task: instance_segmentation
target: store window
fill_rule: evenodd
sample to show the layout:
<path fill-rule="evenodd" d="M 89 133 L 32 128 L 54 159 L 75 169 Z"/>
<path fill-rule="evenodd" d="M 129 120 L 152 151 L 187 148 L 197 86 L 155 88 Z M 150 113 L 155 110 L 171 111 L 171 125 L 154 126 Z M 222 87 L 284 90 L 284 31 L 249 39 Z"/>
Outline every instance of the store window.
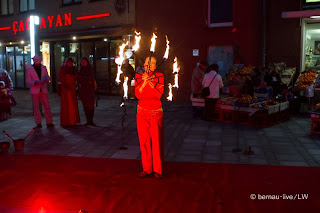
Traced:
<path fill-rule="evenodd" d="M 63 0 L 63 5 L 65 5 L 77 3 L 81 3 L 83 1 L 81 0 Z"/>
<path fill-rule="evenodd" d="M 208 0 L 208 23 L 209 27 L 221 27 L 232 26 L 233 24 L 233 0 Z"/>
<path fill-rule="evenodd" d="M 34 10 L 35 8 L 35 0 L 20 0 L 20 12 L 26 12 L 24 11 Z"/>
<path fill-rule="evenodd" d="M 304 65 L 303 70 L 307 70 L 310 69 L 315 70 L 319 70 L 320 68 L 320 22 L 308 22 L 303 26 L 305 26 L 304 45 L 305 45 L 304 52 L 305 59 L 304 61 L 305 67 Z"/>
<path fill-rule="evenodd" d="M 5 15 L 12 14 L 14 13 L 13 0 L 1 0 L 1 6 L 0 4 L 1 9 L 0 7 L 1 11 L 1 15 Z"/>

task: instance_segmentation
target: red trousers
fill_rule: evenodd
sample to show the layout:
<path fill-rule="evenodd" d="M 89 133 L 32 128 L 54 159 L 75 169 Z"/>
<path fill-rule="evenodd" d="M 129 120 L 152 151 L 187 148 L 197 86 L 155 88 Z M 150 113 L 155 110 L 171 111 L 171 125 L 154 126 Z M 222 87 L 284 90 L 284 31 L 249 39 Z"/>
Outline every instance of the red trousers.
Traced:
<path fill-rule="evenodd" d="M 162 108 L 155 110 L 147 110 L 142 108 L 138 106 L 137 115 L 137 127 L 140 144 L 143 171 L 150 173 L 153 171 L 159 174 L 162 174 L 162 163 L 164 159 L 164 124 L 163 113 Z"/>

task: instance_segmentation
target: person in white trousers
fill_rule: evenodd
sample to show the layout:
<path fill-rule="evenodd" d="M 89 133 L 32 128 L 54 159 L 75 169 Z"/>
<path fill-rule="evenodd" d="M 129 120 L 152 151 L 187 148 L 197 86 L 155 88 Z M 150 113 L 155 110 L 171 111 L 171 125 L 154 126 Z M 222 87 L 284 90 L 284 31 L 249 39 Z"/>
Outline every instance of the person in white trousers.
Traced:
<path fill-rule="evenodd" d="M 42 128 L 42 119 L 41 114 L 39 108 L 39 100 L 44 108 L 47 127 L 54 127 L 54 124 L 52 122 L 52 116 L 48 99 L 48 94 L 47 85 L 50 81 L 50 78 L 47 71 L 46 66 L 42 65 L 41 62 L 41 57 L 37 55 L 36 55 L 32 58 L 33 60 L 33 65 L 28 68 L 26 74 L 26 83 L 30 85 L 30 93 L 32 97 L 33 105 L 33 112 L 36 125 L 37 124 L 36 128 Z"/>

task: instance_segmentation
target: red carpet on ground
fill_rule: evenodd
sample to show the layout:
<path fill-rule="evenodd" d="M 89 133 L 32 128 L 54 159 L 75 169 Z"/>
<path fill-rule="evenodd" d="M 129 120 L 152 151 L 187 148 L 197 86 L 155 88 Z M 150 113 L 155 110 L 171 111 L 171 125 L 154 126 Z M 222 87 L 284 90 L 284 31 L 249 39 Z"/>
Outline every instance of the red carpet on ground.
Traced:
<path fill-rule="evenodd" d="M 135 160 L 88 158 L 57 156 L 8 154 L 9 155 L 0 155 L 0 206 L 30 209 L 36 210 L 41 208 L 52 211 L 78 212 L 80 208 L 85 209 L 90 213 L 107 213 L 122 212 L 135 213 L 154 212 L 173 213 L 178 212 L 221 213 L 246 213 L 253 212 L 257 213 L 266 212 L 270 213 L 281 212 L 320 212 L 320 167 L 299 167 L 223 164 L 166 162 L 164 166 L 164 180 L 157 180 L 152 177 L 142 179 L 137 176 L 141 170 L 141 161 Z M 258 200 L 258 195 L 281 195 L 278 200 Z M 285 199 L 283 194 L 296 196 L 296 200 Z M 257 196 L 255 200 L 250 199 L 251 193 Z M 302 199 L 303 194 L 308 194 L 308 198 Z"/>

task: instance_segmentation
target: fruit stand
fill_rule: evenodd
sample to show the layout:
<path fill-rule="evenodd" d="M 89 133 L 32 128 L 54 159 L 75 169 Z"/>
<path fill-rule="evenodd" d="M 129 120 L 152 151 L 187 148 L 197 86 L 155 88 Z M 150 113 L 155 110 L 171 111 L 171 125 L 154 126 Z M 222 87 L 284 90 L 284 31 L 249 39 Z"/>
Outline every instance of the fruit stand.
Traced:
<path fill-rule="evenodd" d="M 320 75 L 318 70 L 314 71 L 310 69 L 307 71 L 301 72 L 299 77 L 295 85 L 294 90 L 301 99 L 305 98 L 306 99 L 307 97 L 307 101 L 301 101 L 300 104 L 301 106 L 306 105 L 302 108 L 306 108 L 308 105 L 308 110 L 312 109 L 319 101 L 320 95 L 320 88 L 319 79 Z M 305 111 L 307 110 L 302 110 Z"/>
<path fill-rule="evenodd" d="M 259 98 L 245 94 L 246 95 L 240 95 L 236 98 L 230 97 L 222 97 L 218 102 L 216 106 L 215 112 L 216 116 L 215 115 L 216 121 L 232 123 L 236 123 L 263 128 L 275 125 L 286 120 L 290 119 L 289 105 L 289 101 L 278 102 L 273 99 Z"/>

